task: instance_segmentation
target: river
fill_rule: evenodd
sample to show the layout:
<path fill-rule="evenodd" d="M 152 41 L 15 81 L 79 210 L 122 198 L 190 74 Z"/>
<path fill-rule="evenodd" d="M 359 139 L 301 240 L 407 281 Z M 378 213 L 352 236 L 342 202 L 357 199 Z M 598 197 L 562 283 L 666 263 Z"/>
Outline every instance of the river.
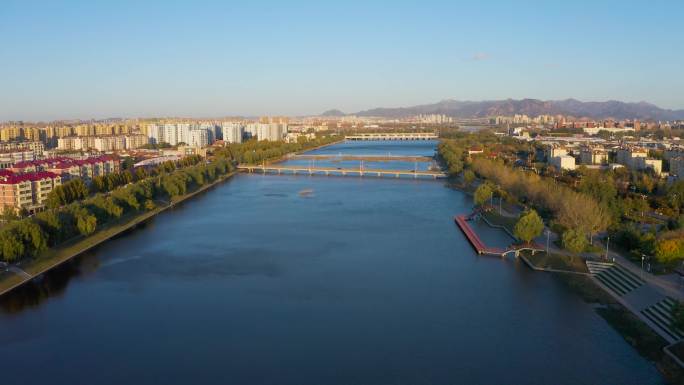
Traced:
<path fill-rule="evenodd" d="M 46 275 L 43 280 L 10 293 L 0 301 L 0 382 L 4 384 L 121 384 L 154 383 L 177 384 L 492 384 L 658 384 L 664 381 L 653 365 L 638 355 L 590 306 L 549 274 L 532 271 L 516 260 L 477 256 L 452 221 L 453 214 L 467 212 L 473 203 L 467 195 L 444 186 L 444 181 L 376 178 L 241 174 Z M 360 154 L 433 155 L 434 142 L 343 143 L 314 151 L 319 154 Z M 509 242 L 502 233 L 488 233 L 487 241 Z"/>

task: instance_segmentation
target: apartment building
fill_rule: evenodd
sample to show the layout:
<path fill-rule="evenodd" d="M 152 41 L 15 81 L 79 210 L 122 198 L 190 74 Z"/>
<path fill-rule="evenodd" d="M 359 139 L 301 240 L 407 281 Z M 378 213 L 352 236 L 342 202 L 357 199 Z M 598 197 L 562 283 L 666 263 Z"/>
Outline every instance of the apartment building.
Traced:
<path fill-rule="evenodd" d="M 98 136 L 94 138 L 94 143 L 93 148 L 101 152 L 105 152 L 120 151 L 126 149 L 126 143 L 125 136 L 121 135 L 109 135 L 105 136 Z"/>
<path fill-rule="evenodd" d="M 567 155 L 563 155 L 561 156 L 557 156 L 550 158 L 549 164 L 555 167 L 559 170 L 574 170 L 576 167 L 576 162 L 574 157 Z"/>
<path fill-rule="evenodd" d="M 189 131 L 187 144 L 192 147 L 198 147 L 200 148 L 208 146 L 210 143 L 210 138 L 211 132 L 207 129 L 193 129 Z"/>
<path fill-rule="evenodd" d="M 142 134 L 127 134 L 123 135 L 86 136 L 72 136 L 59 138 L 57 148 L 60 150 L 75 151 L 93 149 L 103 152 L 119 151 L 139 148 L 148 143 L 148 137 Z"/>
<path fill-rule="evenodd" d="M 15 174 L 7 169 L 0 172 L 0 209 L 4 210 L 8 207 L 17 210 L 24 209 L 33 212 L 44 207 L 50 192 L 57 186 L 61 185 L 61 177 L 54 173 L 43 171 L 31 172 L 23 174 Z"/>
<path fill-rule="evenodd" d="M 670 168 L 670 175 L 676 176 L 679 180 L 684 180 L 684 156 L 679 156 L 681 157 L 676 157 L 670 158 L 669 162 Z"/>
<path fill-rule="evenodd" d="M 616 156 L 617 163 L 630 167 L 633 167 L 634 159 L 639 158 L 647 158 L 648 152 L 646 149 L 633 147 L 625 147 L 617 149 Z"/>
<path fill-rule="evenodd" d="M 42 157 L 44 153 L 45 147 L 43 143 L 39 141 L 10 141 L 8 142 L 0 142 L 0 152 L 25 151 L 32 151 L 35 159 Z"/>
<path fill-rule="evenodd" d="M 223 141 L 227 143 L 241 143 L 245 132 L 244 125 L 240 123 L 232 122 L 223 122 L 221 126 L 222 132 Z"/>
<path fill-rule="evenodd" d="M 42 171 L 57 174 L 65 180 L 78 177 L 88 180 L 94 177 L 116 172 L 120 171 L 120 159 L 110 156 L 100 156 L 81 159 L 76 159 L 61 157 L 25 162 L 19 162 L 11 166 L 8 170 L 18 175 Z"/>
<path fill-rule="evenodd" d="M 580 151 L 580 158 L 581 164 L 589 165 L 608 164 L 608 153 L 603 149 L 594 148 L 590 147 L 583 147 Z"/>

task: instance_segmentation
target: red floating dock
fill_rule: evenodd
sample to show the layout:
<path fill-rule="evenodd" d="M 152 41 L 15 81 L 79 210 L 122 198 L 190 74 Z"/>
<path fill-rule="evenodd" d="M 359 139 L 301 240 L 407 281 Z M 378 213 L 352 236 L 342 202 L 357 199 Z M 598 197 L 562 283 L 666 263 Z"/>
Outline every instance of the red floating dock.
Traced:
<path fill-rule="evenodd" d="M 469 225 L 465 215 L 458 215 L 454 217 L 456 223 L 463 232 L 467 238 L 478 254 L 484 254 L 502 256 L 508 251 L 506 250 L 497 248 L 493 248 L 486 246 L 475 232 Z"/>

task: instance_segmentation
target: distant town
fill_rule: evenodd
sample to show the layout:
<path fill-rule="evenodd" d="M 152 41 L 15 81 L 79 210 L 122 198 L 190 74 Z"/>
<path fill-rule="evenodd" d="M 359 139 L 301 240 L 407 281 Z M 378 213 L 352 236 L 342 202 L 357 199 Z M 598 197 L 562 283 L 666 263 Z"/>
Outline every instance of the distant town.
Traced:
<path fill-rule="evenodd" d="M 266 117 L 255 119 L 112 119 L 97 121 L 61 121 L 45 123 L 7 122 L 0 125 L 0 211 L 30 214 L 44 209 L 48 195 L 54 188 L 71 179 L 80 178 L 89 183 L 95 177 L 120 172 L 123 161 L 129 166 L 148 166 L 193 155 L 205 157 L 215 149 L 229 144 L 252 140 L 296 142 L 302 139 L 312 139 L 319 133 L 407 130 L 441 131 L 458 128 L 467 130 L 492 129 L 499 135 L 506 135 L 540 144 L 538 158 L 559 170 L 573 170 L 581 166 L 591 169 L 602 169 L 624 167 L 636 170 L 648 170 L 653 176 L 666 180 L 684 179 L 684 146 L 680 140 L 684 127 L 683 121 L 596 120 L 578 119 L 561 115 L 543 115 L 532 117 L 522 114 L 484 118 L 462 119 L 439 114 L 421 114 L 403 118 L 343 116 L 321 116 L 300 118 Z"/>

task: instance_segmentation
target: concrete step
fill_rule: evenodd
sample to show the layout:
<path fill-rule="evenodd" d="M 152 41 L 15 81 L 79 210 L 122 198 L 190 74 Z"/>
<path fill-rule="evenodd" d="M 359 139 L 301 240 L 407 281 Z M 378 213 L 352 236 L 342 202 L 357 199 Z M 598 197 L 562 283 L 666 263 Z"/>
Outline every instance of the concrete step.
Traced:
<path fill-rule="evenodd" d="M 595 276 L 596 278 L 612 291 L 619 296 L 622 296 L 628 292 L 623 288 L 617 284 L 610 278 L 601 273 Z"/>
<path fill-rule="evenodd" d="M 665 322 L 649 308 L 648 308 L 641 311 L 641 313 L 660 329 L 663 332 L 674 340 L 677 340 L 681 338 L 670 330 L 669 325 Z"/>
<path fill-rule="evenodd" d="M 590 274 L 595 275 L 603 271 L 612 267 L 613 265 L 612 263 L 608 263 L 591 261 L 585 261 L 587 267 L 590 273 Z"/>
<path fill-rule="evenodd" d="M 635 283 L 631 280 L 621 273 L 617 267 L 615 267 L 605 271 L 605 274 L 609 275 L 617 280 L 630 291 L 636 289 L 639 285 Z"/>
<path fill-rule="evenodd" d="M 677 337 L 678 340 L 684 338 L 684 332 L 672 327 L 672 308 L 667 298 L 666 299 L 655 304 L 644 310 L 648 310 L 648 312 L 644 313 L 650 315 L 649 319 L 658 324 L 661 328 L 665 329 L 671 335 Z"/>
<path fill-rule="evenodd" d="M 615 265 L 615 271 L 620 274 L 622 275 L 628 280 L 633 283 L 636 287 L 640 286 L 645 282 L 641 278 L 625 268 L 619 265 Z"/>
<path fill-rule="evenodd" d="M 623 295 L 635 289 L 628 284 L 618 275 L 613 272 L 612 269 L 607 269 L 598 275 L 610 281 L 616 286 L 620 287 L 622 294 Z"/>

